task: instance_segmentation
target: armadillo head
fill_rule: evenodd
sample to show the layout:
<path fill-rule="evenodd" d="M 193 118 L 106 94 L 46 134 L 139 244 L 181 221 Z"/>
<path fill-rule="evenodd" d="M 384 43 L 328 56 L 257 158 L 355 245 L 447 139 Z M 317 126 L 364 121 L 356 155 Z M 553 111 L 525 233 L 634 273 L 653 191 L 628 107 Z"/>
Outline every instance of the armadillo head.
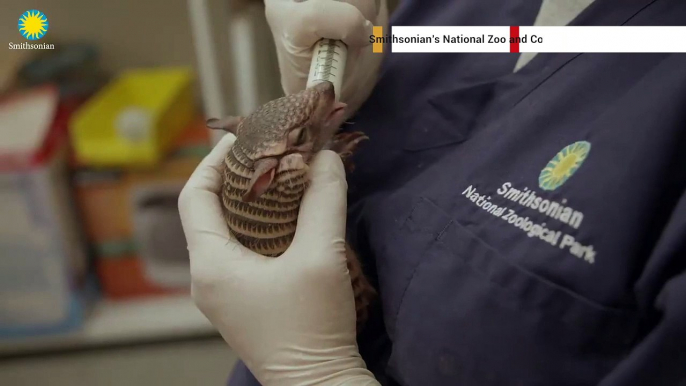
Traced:
<path fill-rule="evenodd" d="M 306 168 L 312 157 L 328 143 L 343 122 L 346 105 L 335 101 L 333 84 L 325 81 L 309 89 L 268 102 L 246 117 L 229 117 L 223 120 L 209 119 L 206 126 L 213 129 L 221 129 L 234 133 L 237 138 L 234 146 L 240 146 L 245 155 L 253 162 L 254 174 L 243 201 L 251 201 L 262 195 L 270 186 L 275 176 L 279 171 Z"/>

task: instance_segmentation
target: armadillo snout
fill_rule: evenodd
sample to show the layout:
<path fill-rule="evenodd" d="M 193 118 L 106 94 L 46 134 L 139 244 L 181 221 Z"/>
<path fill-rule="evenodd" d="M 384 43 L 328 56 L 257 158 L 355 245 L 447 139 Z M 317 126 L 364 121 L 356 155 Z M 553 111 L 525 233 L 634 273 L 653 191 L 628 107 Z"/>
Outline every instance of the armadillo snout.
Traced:
<path fill-rule="evenodd" d="M 320 93 L 320 95 L 323 95 L 327 97 L 333 98 L 334 96 L 334 84 L 329 81 L 321 81 L 323 82 L 317 84 L 312 88 L 314 89 Z"/>

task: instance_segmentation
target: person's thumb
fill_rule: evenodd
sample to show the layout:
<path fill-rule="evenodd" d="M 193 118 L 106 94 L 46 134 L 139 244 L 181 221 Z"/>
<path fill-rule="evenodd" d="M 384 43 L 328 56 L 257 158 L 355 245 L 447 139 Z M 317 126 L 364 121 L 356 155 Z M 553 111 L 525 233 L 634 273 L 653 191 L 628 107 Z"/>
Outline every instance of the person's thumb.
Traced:
<path fill-rule="evenodd" d="M 297 11 L 299 17 L 293 18 L 290 30 L 292 41 L 300 45 L 310 45 L 320 38 L 342 40 L 347 46 L 366 46 L 371 44 L 369 38 L 373 31 L 373 25 L 355 5 L 340 1 L 309 0 L 305 2 L 295 4 L 293 8 Z"/>
<path fill-rule="evenodd" d="M 307 245 L 315 248 L 319 247 L 325 249 L 330 247 L 337 248 L 344 248 L 347 201 L 347 185 L 344 167 L 339 155 L 332 151 L 326 150 L 318 153 L 310 167 L 310 185 L 303 196 L 298 219 L 298 224 L 293 242 L 294 245 Z"/>

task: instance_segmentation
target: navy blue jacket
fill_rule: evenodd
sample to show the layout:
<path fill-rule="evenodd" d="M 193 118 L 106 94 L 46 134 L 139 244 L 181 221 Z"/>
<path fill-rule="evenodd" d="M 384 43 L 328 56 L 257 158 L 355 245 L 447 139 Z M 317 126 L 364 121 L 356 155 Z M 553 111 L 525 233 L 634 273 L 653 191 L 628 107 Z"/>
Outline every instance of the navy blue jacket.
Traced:
<path fill-rule="evenodd" d="M 686 54 L 540 54 L 514 74 L 517 54 L 388 54 L 377 87 L 355 120 L 354 129 L 367 132 L 370 138 L 355 157 L 356 170 L 350 177 L 348 236 L 380 293 L 381 300 L 360 340 L 361 354 L 383 385 L 538 386 L 617 386 L 686 384 Z M 403 2 L 391 21 L 395 25 L 533 25 L 541 1 L 523 0 L 424 0 Z M 686 2 L 679 0 L 597 0 L 570 25 L 686 25 Z M 232 375 L 231 386 L 258 385 L 241 363 Z"/>

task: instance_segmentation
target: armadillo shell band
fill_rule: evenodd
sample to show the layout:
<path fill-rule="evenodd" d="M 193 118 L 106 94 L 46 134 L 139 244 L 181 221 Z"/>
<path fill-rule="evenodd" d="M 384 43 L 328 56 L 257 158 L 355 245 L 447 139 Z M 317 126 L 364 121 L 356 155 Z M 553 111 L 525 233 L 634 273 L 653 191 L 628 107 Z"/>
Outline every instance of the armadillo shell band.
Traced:
<path fill-rule="evenodd" d="M 294 234 L 296 227 L 296 221 L 292 221 L 287 223 L 271 223 L 252 220 L 234 213 L 226 218 L 231 231 L 238 234 L 254 238 L 261 239 L 275 238 Z"/>
<path fill-rule="evenodd" d="M 233 146 L 231 152 L 226 156 L 224 161 L 226 166 L 225 171 L 224 178 L 231 175 L 226 173 L 229 171 L 233 174 L 236 174 L 237 176 L 249 179 L 252 174 L 251 168 L 244 162 L 253 162 L 246 159 L 240 159 L 244 157 L 242 151 L 238 150 L 239 146 Z"/>
<path fill-rule="evenodd" d="M 227 164 L 230 163 L 244 167 L 249 170 L 252 168 L 254 161 L 249 158 L 246 154 L 244 150 L 239 141 L 238 141 L 231 147 L 231 151 L 228 153 L 226 158 Z"/>
<path fill-rule="evenodd" d="M 248 204 L 251 208 L 257 208 L 269 211 L 280 212 L 288 212 L 299 209 L 300 203 L 299 201 L 282 202 L 270 200 L 265 200 L 259 199 Z M 233 207 L 231 203 L 235 201 L 243 203 L 242 198 L 244 190 L 234 190 L 231 188 L 226 188 L 222 197 L 224 207 L 232 211 L 233 211 Z"/>
<path fill-rule="evenodd" d="M 276 257 L 286 251 L 292 241 L 294 234 L 285 235 L 280 237 L 259 239 L 240 234 L 234 233 L 234 235 L 241 244 L 247 248 L 257 253 L 265 256 Z"/>
<path fill-rule="evenodd" d="M 302 196 L 302 193 L 295 193 L 281 192 L 276 189 L 270 189 L 256 200 L 249 203 L 252 206 L 256 206 L 271 210 L 275 210 L 284 211 L 299 207 Z M 228 199 L 241 201 L 246 191 L 246 189 L 233 186 L 228 183 L 224 185 L 222 195 Z"/>
<path fill-rule="evenodd" d="M 285 210 L 278 207 L 266 207 L 248 204 L 238 199 L 232 198 L 228 196 L 223 196 L 223 204 L 227 210 L 234 214 L 253 221 L 266 222 L 278 224 L 296 221 L 299 211 L 299 205 L 294 205 L 291 210 L 287 206 Z M 281 203 L 277 203 L 277 205 L 282 205 Z"/>

